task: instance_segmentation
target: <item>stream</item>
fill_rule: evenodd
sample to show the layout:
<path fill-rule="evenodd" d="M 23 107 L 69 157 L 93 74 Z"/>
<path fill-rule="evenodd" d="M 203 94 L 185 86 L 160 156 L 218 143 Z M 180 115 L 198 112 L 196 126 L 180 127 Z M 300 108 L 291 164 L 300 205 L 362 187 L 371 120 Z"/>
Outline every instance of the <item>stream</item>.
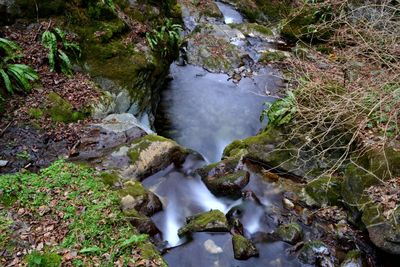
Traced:
<path fill-rule="evenodd" d="M 164 257 L 170 266 L 298 266 L 297 258 L 288 256 L 286 250 L 291 246 L 286 243 L 266 241 L 265 235 L 277 227 L 278 220 L 275 215 L 278 210 L 282 210 L 282 198 L 280 190 L 273 184 L 266 182 L 255 173 L 251 171 L 250 182 L 243 190 L 251 190 L 260 198 L 261 205 L 250 201 L 215 197 L 194 172 L 197 168 L 220 160 L 225 146 L 234 140 L 254 135 L 265 125 L 260 122 L 259 117 L 265 102 L 273 102 L 275 98 L 265 95 L 265 87 L 272 88 L 280 83 L 279 73 L 275 70 L 264 67 L 254 77 L 242 79 L 236 84 L 225 74 L 209 72 L 200 67 L 190 65 L 180 66 L 173 64 L 170 71 L 173 78 L 163 90 L 156 120 L 156 129 L 158 134 L 175 140 L 180 144 L 197 152 L 202 155 L 194 154 L 189 156 L 181 168 L 172 166 L 146 179 L 142 184 L 158 195 L 163 203 L 164 209 L 151 218 L 162 232 L 166 250 Z M 225 213 L 237 208 L 241 209 L 240 218 L 245 230 L 246 237 L 251 238 L 260 252 L 260 256 L 244 261 L 234 260 L 231 233 L 194 233 L 191 240 L 177 237 L 178 229 L 184 225 L 185 217 L 213 209 L 217 209 Z M 218 2 L 218 6 L 223 14 L 225 23 L 241 23 L 245 20 L 232 6 Z"/>

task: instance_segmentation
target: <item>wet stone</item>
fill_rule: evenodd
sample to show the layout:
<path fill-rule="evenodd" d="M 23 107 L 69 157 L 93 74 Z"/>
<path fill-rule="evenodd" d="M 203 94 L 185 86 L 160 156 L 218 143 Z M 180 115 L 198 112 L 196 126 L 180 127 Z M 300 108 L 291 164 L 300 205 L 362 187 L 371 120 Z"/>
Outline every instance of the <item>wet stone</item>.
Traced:
<path fill-rule="evenodd" d="M 235 259 L 240 260 L 246 260 L 252 257 L 258 256 L 259 254 L 258 250 L 252 242 L 243 236 L 241 235 L 234 235 L 232 238 L 232 242 L 234 254 Z"/>
<path fill-rule="evenodd" d="M 242 194 L 241 190 L 249 183 L 250 173 L 242 170 L 235 173 L 222 175 L 223 176 L 209 176 L 203 180 L 210 191 L 214 194 L 218 196 L 226 196 L 234 198 L 240 198 Z"/>
<path fill-rule="evenodd" d="M 178 234 L 179 236 L 183 236 L 190 233 L 197 232 L 228 232 L 229 230 L 228 224 L 227 220 L 225 216 L 221 211 L 217 210 L 211 210 L 211 211 L 191 216 L 186 219 L 186 225 L 179 229 Z"/>
<path fill-rule="evenodd" d="M 305 243 L 301 250 L 300 251 L 298 257 L 300 261 L 306 264 L 308 264 L 327 267 L 335 266 L 331 257 L 331 253 L 330 250 L 323 242 L 319 241 L 310 241 L 306 243 Z"/>
<path fill-rule="evenodd" d="M 277 229 L 276 233 L 282 241 L 292 244 L 296 243 L 302 239 L 303 233 L 302 229 L 300 225 L 296 223 L 291 223 L 283 225 L 282 225 Z"/>

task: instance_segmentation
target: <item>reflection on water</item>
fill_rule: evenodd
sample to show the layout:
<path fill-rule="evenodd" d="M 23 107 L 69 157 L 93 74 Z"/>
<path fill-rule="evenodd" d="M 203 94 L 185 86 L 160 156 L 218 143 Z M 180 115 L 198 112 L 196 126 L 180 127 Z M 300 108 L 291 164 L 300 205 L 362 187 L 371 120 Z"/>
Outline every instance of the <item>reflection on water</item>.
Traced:
<path fill-rule="evenodd" d="M 274 78 L 266 73 L 256 79 L 244 79 L 237 85 L 228 80 L 228 75 L 209 73 L 200 67 L 190 66 L 180 67 L 172 64 L 171 73 L 174 79 L 170 81 L 162 93 L 159 109 L 156 120 L 156 127 L 158 134 L 174 139 L 180 144 L 201 153 L 209 162 L 215 162 L 219 160 L 225 146 L 235 140 L 256 134 L 262 126 L 259 120 L 259 116 L 263 108 L 263 103 L 272 99 L 265 96 L 264 92 L 266 80 Z"/>

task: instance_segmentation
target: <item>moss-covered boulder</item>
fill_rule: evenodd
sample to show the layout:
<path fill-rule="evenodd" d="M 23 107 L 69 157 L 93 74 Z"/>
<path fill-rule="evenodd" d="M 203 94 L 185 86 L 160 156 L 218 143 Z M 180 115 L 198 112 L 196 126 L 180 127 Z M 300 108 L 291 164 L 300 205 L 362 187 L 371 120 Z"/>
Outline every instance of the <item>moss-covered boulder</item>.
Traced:
<path fill-rule="evenodd" d="M 311 179 L 323 172 L 324 168 L 327 168 L 327 164 L 324 162 L 317 159 L 312 160 L 307 160 L 314 155 L 302 153 L 299 158 L 298 149 L 299 145 L 293 142 L 288 142 L 284 130 L 270 127 L 267 127 L 267 129 L 258 135 L 239 140 L 235 140 L 225 148 L 223 155 L 223 159 L 242 157 L 249 160 L 254 161 L 279 174 L 289 176 L 298 179 Z"/>
<path fill-rule="evenodd" d="M 130 163 L 129 167 L 121 172 L 124 177 L 135 177 L 139 179 L 143 179 L 165 168 L 172 163 L 179 165 L 183 163 L 189 151 L 179 145 L 175 142 L 169 139 L 156 135 L 152 134 L 143 137 L 133 142 L 129 147 L 126 155 L 129 157 Z"/>
<path fill-rule="evenodd" d="M 310 241 L 304 244 L 304 245 L 299 252 L 298 257 L 301 262 L 305 264 L 309 264 L 315 266 L 335 266 L 332 255 L 330 250 L 323 242 L 319 241 Z"/>
<path fill-rule="evenodd" d="M 259 60 L 259 62 L 264 63 L 270 63 L 279 62 L 285 60 L 289 55 L 286 53 L 282 51 L 265 51 L 261 56 Z"/>
<path fill-rule="evenodd" d="M 84 118 L 90 115 L 90 109 L 78 111 L 73 108 L 72 104 L 58 94 L 54 92 L 50 92 L 47 97 L 48 99 L 48 106 L 45 112 L 47 114 L 51 117 L 53 121 L 58 122 L 65 122 L 63 123 L 75 122 Z"/>
<path fill-rule="evenodd" d="M 234 198 L 240 198 L 242 194 L 241 195 L 241 190 L 249 183 L 250 177 L 250 173 L 246 171 L 241 170 L 233 173 L 230 173 L 219 176 L 209 176 L 203 180 L 207 187 L 214 195 L 219 196 L 226 196 Z"/>
<path fill-rule="evenodd" d="M 123 211 L 128 211 L 134 209 L 143 214 L 147 216 L 151 216 L 158 211 L 162 210 L 162 204 L 158 197 L 153 193 L 145 188 L 143 186 L 140 182 L 136 181 L 129 181 L 125 182 L 123 188 L 118 191 L 121 198 L 121 206 Z"/>
<path fill-rule="evenodd" d="M 136 228 L 139 233 L 146 234 L 153 236 L 161 232 L 150 218 L 140 213 L 134 209 L 129 209 L 131 210 L 126 210 L 123 212 L 126 217 L 126 218 L 132 225 L 132 226 Z"/>
<path fill-rule="evenodd" d="M 258 256 L 259 254 L 258 250 L 252 242 L 243 236 L 242 235 L 234 234 L 232 238 L 232 242 L 234 254 L 234 258 L 238 260 L 246 260 L 252 257 Z"/>
<path fill-rule="evenodd" d="M 295 244 L 301 240 L 303 236 L 303 232 L 301 226 L 297 223 L 292 223 L 286 224 L 279 226 L 277 230 L 276 229 L 276 233 L 280 240 L 291 244 Z"/>
<path fill-rule="evenodd" d="M 211 210 L 211 211 L 199 214 L 192 216 L 186 218 L 186 224 L 178 230 L 178 236 L 183 236 L 195 232 L 229 232 L 228 222 L 225 216 L 221 211 L 217 210 Z"/>
<path fill-rule="evenodd" d="M 341 182 L 340 178 L 329 176 L 324 176 L 313 180 L 308 183 L 305 187 L 305 193 L 312 199 L 314 203 L 319 206 L 330 205 L 336 205 L 340 203 L 341 193 Z"/>

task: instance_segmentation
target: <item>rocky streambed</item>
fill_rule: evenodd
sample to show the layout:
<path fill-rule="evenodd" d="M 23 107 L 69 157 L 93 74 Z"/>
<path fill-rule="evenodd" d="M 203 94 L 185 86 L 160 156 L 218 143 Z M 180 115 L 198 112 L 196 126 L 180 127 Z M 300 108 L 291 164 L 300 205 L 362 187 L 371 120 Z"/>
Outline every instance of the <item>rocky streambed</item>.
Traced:
<path fill-rule="evenodd" d="M 291 158 L 291 150 L 274 152 L 275 147 L 283 138 L 280 133 L 273 130 L 239 141 L 233 141 L 255 135 L 266 125 L 258 121 L 264 102 L 274 102 L 284 85 L 279 71 L 262 63 L 264 54 L 285 56 L 285 52 L 276 50 L 283 46 L 272 30 L 260 25 L 248 22 L 231 6 L 220 2 L 214 3 L 199 11 L 192 3 L 181 1 L 186 29 L 185 45 L 181 50 L 180 59 L 170 67 L 170 80 L 162 91 L 155 122 L 155 130 L 161 137 L 148 130 L 144 131 L 140 123 L 129 114 L 110 115 L 102 123 L 92 126 L 90 138 L 83 140 L 77 149 L 76 159 L 88 161 L 105 173 L 105 180 L 120 192 L 122 209 L 133 225 L 142 232 L 152 236 L 153 243 L 162 251 L 165 261 L 171 266 L 296 266 L 306 265 L 319 266 L 372 266 L 381 264 L 379 255 L 364 233 L 351 226 L 342 207 L 323 205 L 337 203 L 335 182 L 330 180 L 328 190 L 322 189 L 325 185 L 324 180 L 307 185 L 306 170 L 299 168 Z M 308 169 L 317 169 L 324 165 L 317 162 L 307 165 Z"/>

